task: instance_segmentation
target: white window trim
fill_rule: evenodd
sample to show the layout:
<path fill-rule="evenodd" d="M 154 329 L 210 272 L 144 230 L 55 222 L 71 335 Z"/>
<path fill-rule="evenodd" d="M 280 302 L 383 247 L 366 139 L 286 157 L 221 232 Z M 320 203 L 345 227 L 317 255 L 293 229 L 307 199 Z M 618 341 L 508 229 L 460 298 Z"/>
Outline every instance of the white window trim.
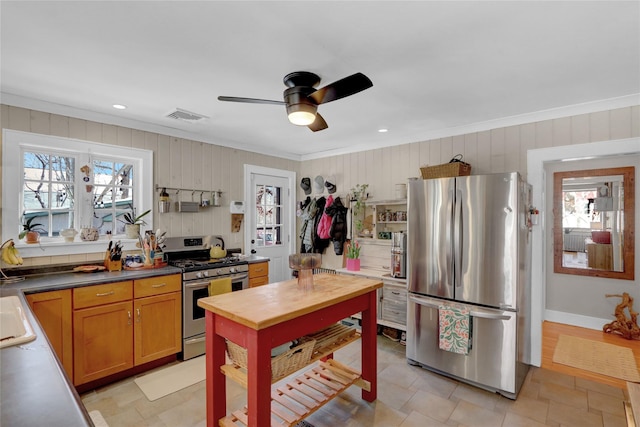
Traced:
<path fill-rule="evenodd" d="M 54 150 L 62 152 L 84 153 L 99 156 L 126 158 L 136 167 L 136 177 L 142 184 L 133 188 L 137 212 L 145 212 L 148 208 L 152 210 L 145 218 L 148 228 L 153 229 L 153 151 L 129 147 L 123 147 L 69 138 L 4 129 L 2 149 L 2 241 L 12 238 L 24 258 L 46 256 L 82 254 L 106 251 L 108 243 L 104 235 L 97 242 L 81 242 L 78 235 L 73 243 L 64 242 L 64 238 L 41 238 L 40 244 L 27 244 L 17 239 L 20 228 L 20 211 L 21 207 L 20 192 L 10 190 L 20 188 L 23 162 L 21 156 L 23 146 L 32 149 Z M 117 239 L 122 240 L 125 250 L 135 250 L 136 239 L 125 239 L 124 236 L 113 236 Z M 79 230 L 79 224 L 75 227 Z"/>

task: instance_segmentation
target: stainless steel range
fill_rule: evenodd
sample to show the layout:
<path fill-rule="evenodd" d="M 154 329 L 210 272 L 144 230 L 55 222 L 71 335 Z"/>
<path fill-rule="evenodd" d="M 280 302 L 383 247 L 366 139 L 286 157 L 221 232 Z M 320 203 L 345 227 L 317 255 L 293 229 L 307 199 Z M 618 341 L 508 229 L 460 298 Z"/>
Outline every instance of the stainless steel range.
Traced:
<path fill-rule="evenodd" d="M 240 256 L 229 256 L 225 258 L 215 259 L 210 259 L 210 245 L 220 244 L 224 250 L 224 242 L 220 236 L 198 236 L 191 237 L 168 238 L 165 242 L 164 258 L 169 264 L 182 270 L 183 293 L 183 347 L 182 356 L 185 360 L 201 355 L 205 353 L 205 311 L 197 305 L 197 299 L 208 296 L 209 284 L 211 280 L 230 276 L 232 280 L 232 292 L 248 288 L 248 262 Z"/>

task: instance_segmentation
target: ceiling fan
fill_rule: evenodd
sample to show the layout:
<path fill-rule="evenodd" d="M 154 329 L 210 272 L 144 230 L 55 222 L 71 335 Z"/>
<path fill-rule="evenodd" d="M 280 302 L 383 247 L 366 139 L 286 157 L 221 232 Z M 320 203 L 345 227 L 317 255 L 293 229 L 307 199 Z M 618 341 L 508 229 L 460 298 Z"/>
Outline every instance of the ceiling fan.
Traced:
<path fill-rule="evenodd" d="M 314 132 L 328 128 L 327 123 L 317 111 L 317 106 L 355 94 L 373 86 L 371 80 L 362 73 L 356 73 L 332 83 L 319 89 L 314 89 L 320 82 L 320 77 L 313 73 L 305 71 L 297 71 L 286 75 L 283 80 L 287 88 L 284 92 L 284 101 L 269 100 L 250 98 L 219 96 L 217 100 L 224 101 L 248 103 L 282 105 L 286 106 L 289 121 L 294 124 L 302 126 L 307 126 Z"/>

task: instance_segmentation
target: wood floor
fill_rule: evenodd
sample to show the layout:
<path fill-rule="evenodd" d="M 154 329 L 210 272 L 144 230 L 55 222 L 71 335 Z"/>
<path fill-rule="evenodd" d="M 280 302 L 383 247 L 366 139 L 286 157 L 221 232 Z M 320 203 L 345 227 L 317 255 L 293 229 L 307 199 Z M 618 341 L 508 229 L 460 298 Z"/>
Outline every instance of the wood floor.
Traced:
<path fill-rule="evenodd" d="M 618 335 L 610 334 L 595 330 L 568 325 L 545 321 L 543 323 L 542 368 L 602 383 L 624 389 L 626 389 L 626 381 L 556 363 L 552 361 L 555 348 L 559 335 L 568 335 L 621 346 L 631 348 L 634 354 L 637 366 L 640 366 L 640 341 L 634 340 L 628 340 Z"/>

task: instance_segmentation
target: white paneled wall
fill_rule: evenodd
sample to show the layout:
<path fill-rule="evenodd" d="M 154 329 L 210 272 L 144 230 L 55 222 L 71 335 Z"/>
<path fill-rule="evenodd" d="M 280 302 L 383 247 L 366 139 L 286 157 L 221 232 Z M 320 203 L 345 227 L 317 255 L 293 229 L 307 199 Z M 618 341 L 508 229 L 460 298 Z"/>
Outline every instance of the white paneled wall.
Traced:
<path fill-rule="evenodd" d="M 357 184 L 368 183 L 372 199 L 394 199 L 395 184 L 405 182 L 408 178 L 420 176 L 420 166 L 447 163 L 455 154 L 462 154 L 465 161 L 472 165 L 472 174 L 481 174 L 517 171 L 527 178 L 527 150 L 547 147 L 569 145 L 613 139 L 620 139 L 640 136 L 640 107 L 636 106 L 550 120 L 419 142 L 312 160 L 301 161 L 300 177 L 308 176 L 312 179 L 317 175 L 325 176 L 332 174 L 336 175 L 339 196 L 345 194 Z M 304 194 L 298 188 L 298 198 Z"/>
<path fill-rule="evenodd" d="M 394 199 L 395 184 L 405 182 L 408 178 L 420 176 L 420 166 L 446 163 L 457 154 L 462 154 L 465 161 L 472 165 L 472 174 L 481 174 L 517 171 L 526 179 L 527 175 L 527 150 L 534 149 L 640 136 L 640 106 L 631 107 L 542 121 L 425 141 L 301 162 L 299 177 L 335 174 L 337 182 L 337 194 L 344 195 L 357 184 L 369 184 L 370 197 L 379 200 Z M 340 267 L 341 259 L 329 253 L 324 256 L 323 263 L 335 268 Z M 304 194 L 298 188 L 298 198 Z"/>
<path fill-rule="evenodd" d="M 300 162 L 214 145 L 164 135 L 20 108 L 1 105 L 1 128 L 74 138 L 117 145 L 144 148 L 154 151 L 154 182 L 161 186 L 223 190 L 223 206 L 195 214 L 168 213 L 155 215 L 154 228 L 161 228 L 174 236 L 191 234 L 220 233 L 231 247 L 242 247 L 242 230 L 238 233 L 230 233 L 229 200 L 243 199 L 243 165 L 248 164 L 297 171 L 298 182 L 303 177 L 336 175 L 337 195 L 344 197 L 357 184 L 368 183 L 371 197 L 377 199 L 394 199 L 395 184 L 420 175 L 419 166 L 446 163 L 459 152 L 471 164 L 473 174 L 494 173 L 506 171 L 518 171 L 526 177 L 527 150 L 531 149 L 640 136 L 640 107 L 631 107 L 542 121 L 425 141 Z M 33 258 L 27 261 L 33 265 L 101 259 L 101 254 L 87 254 L 84 259 L 66 257 L 49 257 Z M 341 267 L 342 258 L 334 256 L 331 247 L 325 257 L 330 266 Z M 297 186 L 297 198 L 304 199 L 304 192 Z M 182 194 L 183 200 L 191 200 L 191 194 Z M 176 194 L 170 194 L 173 202 Z M 157 203 L 157 191 L 154 199 Z"/>
<path fill-rule="evenodd" d="M 115 145 L 149 149 L 154 152 L 154 182 L 160 186 L 217 190 L 223 190 L 223 206 L 202 210 L 198 213 L 172 213 L 154 215 L 154 229 L 160 228 L 172 236 L 205 234 L 221 234 L 229 247 L 242 247 L 244 229 L 237 233 L 231 233 L 231 219 L 228 205 L 231 200 L 240 200 L 244 199 L 243 168 L 244 163 L 273 168 L 297 171 L 299 162 L 206 143 L 172 137 L 164 135 L 20 108 L 1 105 L 1 122 L 2 128 L 87 140 Z M 102 260 L 103 253 L 76 256 L 37 257 L 26 260 L 26 265 L 40 265 L 45 264 Z M 180 199 L 190 201 L 193 194 L 189 192 L 180 194 Z M 154 210 L 157 206 L 158 192 L 154 193 Z M 175 192 L 170 192 L 172 202 L 177 200 Z M 194 200 L 200 201 L 200 193 L 194 193 Z"/>

